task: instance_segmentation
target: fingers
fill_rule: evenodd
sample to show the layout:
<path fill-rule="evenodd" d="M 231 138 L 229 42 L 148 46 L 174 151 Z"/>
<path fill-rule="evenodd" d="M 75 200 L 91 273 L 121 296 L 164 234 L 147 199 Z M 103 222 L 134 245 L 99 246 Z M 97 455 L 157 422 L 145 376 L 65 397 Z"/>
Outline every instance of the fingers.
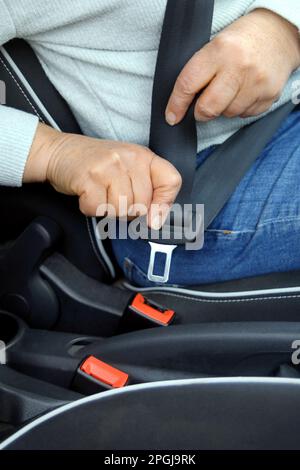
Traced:
<path fill-rule="evenodd" d="M 100 216 L 104 216 L 107 210 L 107 191 L 105 187 L 100 185 L 99 186 L 91 185 L 79 196 L 79 203 L 80 211 L 85 215 L 89 217 Z"/>
<path fill-rule="evenodd" d="M 92 165 L 86 175 L 79 180 L 81 189 L 77 192 L 80 198 L 80 209 L 86 216 L 132 217 L 148 215 L 148 220 L 153 221 L 153 228 L 161 227 L 181 187 L 181 178 L 178 172 L 170 163 L 154 154 L 148 149 L 138 146 L 128 145 L 118 151 L 118 158 L 109 156 L 103 166 L 99 166 L 98 159 L 92 160 Z M 156 207 L 156 214 L 149 215 L 152 207 Z M 159 222 L 156 216 L 160 215 Z"/>
<path fill-rule="evenodd" d="M 143 216 L 147 214 L 151 204 L 153 191 L 152 188 L 152 184 L 149 172 L 143 174 L 142 170 L 131 174 L 129 173 L 125 176 L 120 175 L 111 185 L 108 190 L 108 207 L 107 214 L 110 218 L 116 216 L 120 217 L 132 217 Z"/>
<path fill-rule="evenodd" d="M 262 114 L 268 111 L 273 104 L 276 97 L 271 96 L 265 99 L 257 98 L 257 96 L 264 96 L 263 91 L 254 83 L 249 83 L 245 86 L 245 82 L 240 81 L 236 78 L 238 74 L 225 72 L 217 75 L 198 100 L 195 107 L 195 120 L 203 122 L 207 122 L 222 115 L 228 118 L 238 117 L 239 116 L 245 118 Z"/>
<path fill-rule="evenodd" d="M 135 173 L 120 173 L 115 175 L 110 184 L 106 187 L 95 182 L 90 183 L 86 185 L 79 199 L 80 210 L 85 215 L 90 217 L 95 216 L 102 217 L 107 216 L 112 218 L 117 217 L 133 217 L 146 215 L 151 205 L 153 193 L 152 183 L 149 166 L 147 172 L 143 168 L 137 168 Z"/>
<path fill-rule="evenodd" d="M 182 181 L 180 174 L 170 163 L 157 156 L 155 156 L 152 161 L 151 168 L 151 175 L 153 190 L 153 194 L 151 206 L 148 216 L 148 222 L 151 227 L 156 230 L 160 229 L 167 217 L 170 209 L 176 198 L 181 187 Z"/>
<path fill-rule="evenodd" d="M 225 71 L 220 73 L 213 79 L 211 83 L 206 89 L 198 100 L 195 107 L 195 119 L 199 121 L 205 122 L 218 117 L 229 107 L 239 93 L 241 85 L 240 81 L 234 73 L 226 72 Z"/>
<path fill-rule="evenodd" d="M 120 174 L 114 180 L 108 189 L 108 204 L 107 217 L 114 217 L 116 216 L 121 217 L 127 217 L 129 208 L 133 205 L 134 199 L 133 190 L 131 180 L 129 176 L 125 174 Z"/>
<path fill-rule="evenodd" d="M 284 67 L 278 68 L 277 73 L 273 73 L 276 62 L 275 58 L 270 56 L 264 52 L 265 41 L 263 40 L 259 49 L 256 43 L 257 32 L 256 26 L 252 32 L 253 24 L 245 19 L 239 20 L 219 34 L 208 44 L 193 56 L 181 72 L 176 82 L 166 109 L 166 120 L 171 125 L 176 125 L 182 120 L 197 95 L 202 92 L 195 105 L 195 120 L 206 122 L 223 115 L 229 118 L 240 116 L 245 117 L 259 115 L 267 111 L 281 94 L 289 75 Z M 251 34 L 243 33 L 245 26 L 249 27 Z"/>
<path fill-rule="evenodd" d="M 241 116 L 242 118 L 246 118 L 260 115 L 266 112 L 273 106 L 274 102 L 275 101 L 270 100 L 267 100 L 263 101 L 259 101 L 255 102 L 252 106 L 245 110 Z"/>
<path fill-rule="evenodd" d="M 176 125 L 183 119 L 187 111 L 197 94 L 210 83 L 216 74 L 217 71 L 215 63 L 210 56 L 210 45 L 208 45 L 194 55 L 181 72 L 176 82 L 166 110 L 166 120 L 171 125 Z"/>
<path fill-rule="evenodd" d="M 224 116 L 230 118 L 241 116 L 247 109 L 251 107 L 256 103 L 257 99 L 257 95 L 254 91 L 254 88 L 244 88 L 240 91 L 236 97 L 223 113 Z"/>
<path fill-rule="evenodd" d="M 153 195 L 153 191 L 151 177 L 150 172 L 141 171 L 139 175 L 135 173 L 131 176 L 131 180 L 133 191 L 133 205 L 132 209 L 129 214 L 129 215 L 133 217 L 140 216 L 145 216 L 148 212 L 152 201 Z"/>

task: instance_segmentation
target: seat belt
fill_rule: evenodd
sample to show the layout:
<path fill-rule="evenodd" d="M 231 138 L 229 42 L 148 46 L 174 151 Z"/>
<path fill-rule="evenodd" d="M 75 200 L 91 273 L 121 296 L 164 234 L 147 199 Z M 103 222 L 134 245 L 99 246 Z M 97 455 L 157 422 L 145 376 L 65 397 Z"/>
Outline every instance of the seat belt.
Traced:
<path fill-rule="evenodd" d="M 214 0 L 168 0 L 161 36 L 154 82 L 150 139 L 150 148 L 157 154 L 167 160 L 177 168 L 183 179 L 183 185 L 176 201 L 183 209 L 185 205 L 192 204 L 194 215 L 198 204 L 203 204 L 205 213 L 202 227 L 198 224 L 199 229 L 206 230 L 226 204 L 240 182 L 285 119 L 296 106 L 290 102 L 257 121 L 241 129 L 213 152 L 196 171 L 197 141 L 197 133 L 194 115 L 194 103 L 190 108 L 184 120 L 173 128 L 166 123 L 165 112 L 168 101 L 179 73 L 194 53 L 203 47 L 210 39 L 214 4 Z M 148 237 L 151 249 L 148 273 L 148 279 L 153 282 L 166 283 L 169 279 L 173 252 L 178 246 L 192 241 L 185 238 L 182 232 L 183 220 L 172 220 L 167 232 L 172 236 L 167 240 L 162 237 L 162 230 L 155 234 L 155 238 Z M 158 254 L 165 255 L 165 267 L 162 275 L 155 274 L 155 261 Z"/>
<path fill-rule="evenodd" d="M 191 106 L 182 122 L 178 126 L 172 127 L 167 124 L 165 117 L 165 111 L 177 77 L 190 58 L 210 41 L 214 6 L 214 0 L 168 0 L 161 35 L 153 87 L 151 125 L 149 146 L 151 150 L 174 165 L 182 176 L 182 187 L 176 202 L 182 206 L 191 203 L 191 192 L 196 172 L 197 138 L 197 132 L 193 106 Z M 182 222 L 180 218 L 168 227 L 171 237 L 164 241 L 160 235 L 161 231 L 155 232 L 155 239 L 151 240 L 150 229 L 148 234 L 151 250 L 148 274 L 149 281 L 164 283 L 168 281 L 170 271 L 172 254 L 177 245 L 176 224 L 181 229 Z M 163 276 L 155 275 L 154 270 L 156 255 L 163 252 L 166 259 Z M 157 238 L 163 242 L 157 244 Z"/>
<path fill-rule="evenodd" d="M 165 117 L 165 111 L 177 77 L 183 68 L 193 55 L 209 42 L 211 35 L 214 0 L 168 0 L 161 36 L 158 54 L 153 87 L 151 124 L 149 145 L 152 151 L 172 163 L 178 170 L 183 178 L 183 184 L 177 199 L 177 203 L 184 204 L 188 203 L 191 196 L 191 182 L 195 178 L 197 146 L 197 132 L 193 106 L 191 106 L 186 116 L 180 125 L 173 127 L 167 124 Z"/>
<path fill-rule="evenodd" d="M 72 133 L 81 134 L 81 130 L 72 113 L 67 103 L 54 87 L 45 73 L 37 57 L 32 49 L 24 40 L 19 39 L 15 39 L 0 47 L 0 78 L 6 83 L 6 105 L 38 116 L 40 121 L 68 133 Z"/>

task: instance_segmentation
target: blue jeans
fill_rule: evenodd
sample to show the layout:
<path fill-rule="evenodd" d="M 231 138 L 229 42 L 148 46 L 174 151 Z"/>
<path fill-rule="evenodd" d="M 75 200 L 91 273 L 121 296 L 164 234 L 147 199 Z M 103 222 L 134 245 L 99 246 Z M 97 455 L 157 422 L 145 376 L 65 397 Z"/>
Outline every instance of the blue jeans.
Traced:
<path fill-rule="evenodd" d="M 300 113 L 298 109 L 289 116 L 239 185 L 227 204 L 206 232 L 204 247 L 199 251 L 187 251 L 182 247 L 178 247 L 173 254 L 169 285 L 198 285 L 260 275 L 273 272 L 281 272 L 300 269 Z M 152 286 L 147 277 L 150 249 L 148 243 L 141 240 L 114 240 L 112 244 L 115 256 L 126 277 L 133 283 L 140 286 Z M 198 155 L 198 163 L 201 164 L 211 153 L 212 149 L 207 149 Z M 164 266 L 158 266 L 158 270 L 160 273 Z"/>

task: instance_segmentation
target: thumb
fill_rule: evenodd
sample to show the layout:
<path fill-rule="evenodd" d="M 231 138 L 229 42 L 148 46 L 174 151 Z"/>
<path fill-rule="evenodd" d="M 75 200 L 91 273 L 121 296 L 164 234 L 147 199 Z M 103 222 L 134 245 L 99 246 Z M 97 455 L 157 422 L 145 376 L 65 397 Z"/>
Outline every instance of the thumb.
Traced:
<path fill-rule="evenodd" d="M 151 166 L 151 177 L 153 189 L 153 196 L 148 218 L 148 225 L 155 230 L 159 230 L 164 223 L 168 215 L 169 211 L 175 200 L 180 190 L 182 183 L 182 179 L 178 171 L 172 164 L 157 156 L 155 156 L 152 161 Z"/>

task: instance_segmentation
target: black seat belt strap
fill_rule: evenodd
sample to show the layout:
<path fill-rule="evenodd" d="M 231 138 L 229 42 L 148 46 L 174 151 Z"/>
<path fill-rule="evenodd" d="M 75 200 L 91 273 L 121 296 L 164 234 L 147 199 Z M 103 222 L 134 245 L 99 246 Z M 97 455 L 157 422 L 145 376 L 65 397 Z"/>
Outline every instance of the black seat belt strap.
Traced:
<path fill-rule="evenodd" d="M 196 126 L 192 106 L 183 122 L 173 128 L 166 123 L 165 114 L 166 107 L 177 78 L 183 68 L 192 56 L 210 40 L 214 4 L 214 0 L 168 0 L 161 36 L 153 88 L 150 140 L 150 148 L 157 154 L 172 163 L 178 170 L 183 178 L 183 186 L 176 202 L 184 204 L 188 202 L 191 195 L 191 183 L 194 178 L 196 169 L 197 137 Z"/>

